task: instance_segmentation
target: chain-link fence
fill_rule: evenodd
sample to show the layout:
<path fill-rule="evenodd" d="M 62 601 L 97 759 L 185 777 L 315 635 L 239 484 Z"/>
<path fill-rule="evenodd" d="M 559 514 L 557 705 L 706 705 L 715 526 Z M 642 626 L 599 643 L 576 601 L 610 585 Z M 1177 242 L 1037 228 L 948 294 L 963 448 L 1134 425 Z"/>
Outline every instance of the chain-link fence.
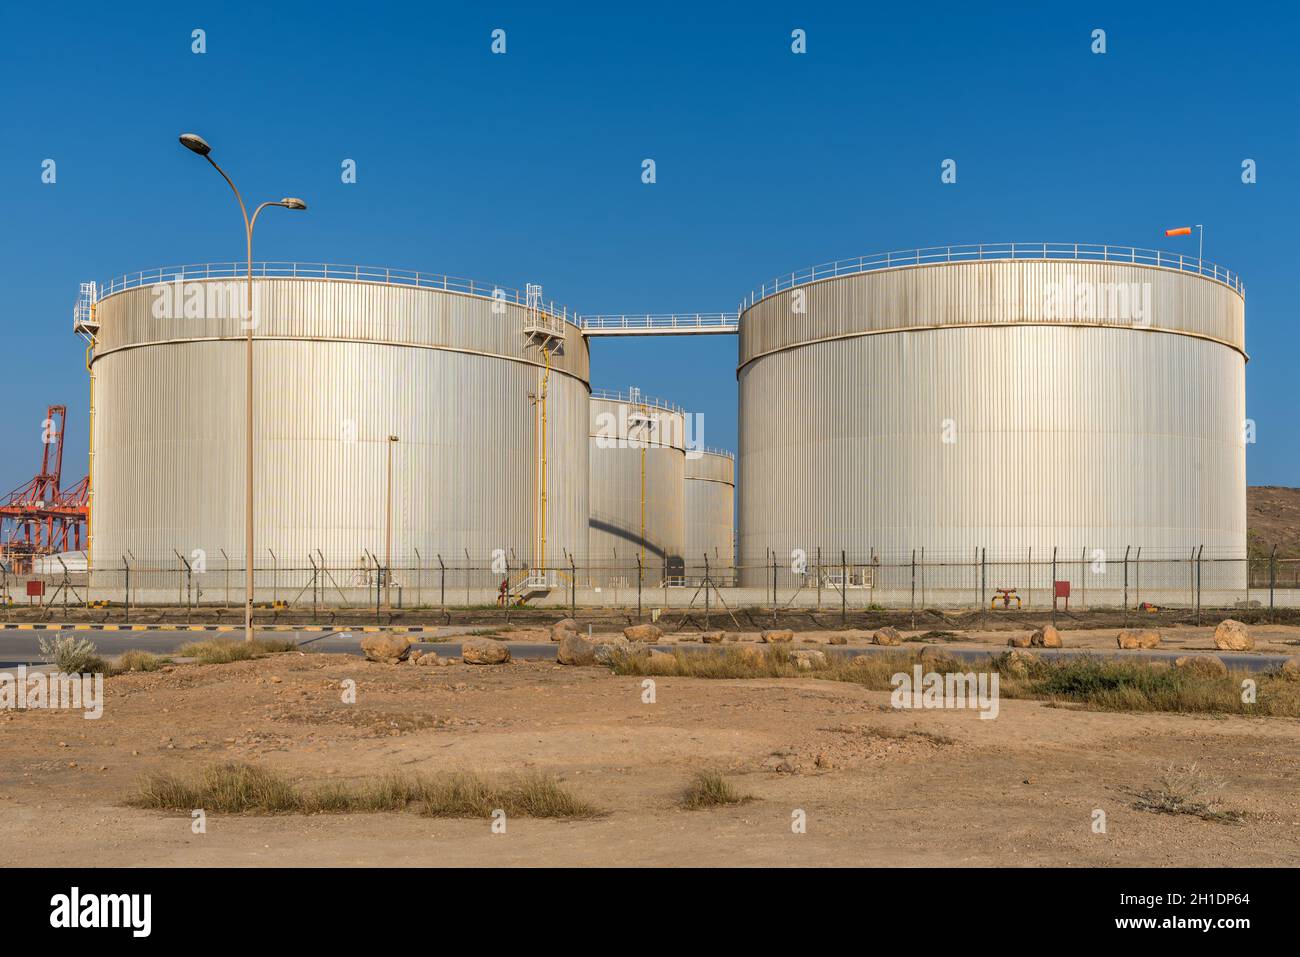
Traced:
<path fill-rule="evenodd" d="M 306 611 L 560 606 L 609 608 L 774 607 L 838 609 L 1087 609 L 1108 608 L 1240 609 L 1300 606 L 1300 559 L 1223 554 L 1198 547 L 1182 552 L 1129 547 L 1028 550 L 1021 556 L 979 547 L 958 553 L 912 549 L 768 548 L 738 564 L 719 554 L 690 560 L 647 551 L 596 559 L 565 554 L 538 568 L 514 548 L 447 556 L 404 555 L 388 564 L 368 550 L 357 556 L 332 556 L 321 551 L 287 560 L 271 554 L 254 568 L 254 600 L 257 607 Z M 0 587 L 6 609 L 24 604 L 50 609 L 85 606 L 243 609 L 246 583 L 242 558 L 223 550 L 215 560 L 201 553 L 175 552 L 172 560 L 140 560 L 127 556 L 86 569 L 84 561 L 43 562 L 35 573 L 17 574 L 5 569 Z"/>

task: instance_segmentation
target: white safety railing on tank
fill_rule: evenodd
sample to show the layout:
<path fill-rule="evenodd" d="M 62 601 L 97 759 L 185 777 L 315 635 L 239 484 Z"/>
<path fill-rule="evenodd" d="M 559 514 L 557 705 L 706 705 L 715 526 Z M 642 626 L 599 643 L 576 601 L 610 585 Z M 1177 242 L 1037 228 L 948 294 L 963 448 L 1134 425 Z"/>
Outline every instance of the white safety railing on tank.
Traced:
<path fill-rule="evenodd" d="M 526 306 L 526 294 L 518 289 L 480 280 L 389 267 L 291 262 L 253 262 L 253 278 L 321 279 L 345 281 L 362 281 L 451 291 L 489 298 L 497 298 L 522 306 Z M 120 276 L 102 284 L 99 291 L 101 298 L 131 288 L 162 283 L 197 281 L 213 279 L 245 279 L 248 271 L 248 262 L 218 262 L 157 267 Z M 568 316 L 567 307 L 552 302 L 541 305 L 543 310 L 552 315 Z"/>
<path fill-rule="evenodd" d="M 1197 257 L 1158 250 L 1107 244 L 1037 242 L 1033 243 L 992 243 L 938 246 L 878 253 L 816 265 L 776 277 L 752 291 L 741 303 L 742 311 L 765 297 L 814 281 L 876 270 L 943 263 L 1018 260 L 1075 260 L 1149 265 L 1197 274 L 1225 284 L 1245 297 L 1245 287 L 1237 273 Z"/>
<path fill-rule="evenodd" d="M 627 393 L 617 390 L 601 389 L 591 391 L 591 398 L 625 403 L 635 405 L 643 405 L 672 412 L 684 413 L 684 409 L 680 406 L 667 400 L 641 393 Z"/>

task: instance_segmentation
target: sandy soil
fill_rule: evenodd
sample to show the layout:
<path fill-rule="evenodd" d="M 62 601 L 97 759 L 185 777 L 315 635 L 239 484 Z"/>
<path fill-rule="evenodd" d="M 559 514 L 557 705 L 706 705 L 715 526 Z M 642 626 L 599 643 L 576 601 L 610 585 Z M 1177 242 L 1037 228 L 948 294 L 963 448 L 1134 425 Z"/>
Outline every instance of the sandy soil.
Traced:
<path fill-rule="evenodd" d="M 103 718 L 53 711 L 0 712 L 0 865 L 939 865 L 1294 865 L 1300 862 L 1300 722 L 1292 719 L 1219 718 L 1087 712 L 1005 700 L 997 720 L 980 720 L 974 711 L 894 711 L 885 693 L 818 679 L 719 681 L 659 677 L 654 704 L 642 704 L 641 679 L 533 661 L 493 667 L 386 666 L 349 656 L 293 653 L 259 661 L 215 666 L 180 665 L 169 671 L 109 678 Z M 220 759 L 253 761 L 310 781 L 402 770 L 545 771 L 609 813 L 592 821 L 510 820 L 505 834 L 492 834 L 487 821 L 429 820 L 411 813 L 263 818 L 208 815 L 207 834 L 191 834 L 189 816 L 124 808 L 121 804 L 142 772 L 195 770 Z M 1224 782 L 1223 805 L 1246 813 L 1240 826 L 1136 810 L 1134 793 L 1153 786 L 1164 767 L 1194 763 Z M 720 768 L 755 801 L 740 806 L 687 812 L 674 804 L 695 769 Z M 341 702 L 340 682 L 357 681 L 357 703 Z M 1093 833 L 1093 810 L 1106 811 L 1107 833 Z M 807 833 L 792 833 L 792 813 L 806 812 Z"/>

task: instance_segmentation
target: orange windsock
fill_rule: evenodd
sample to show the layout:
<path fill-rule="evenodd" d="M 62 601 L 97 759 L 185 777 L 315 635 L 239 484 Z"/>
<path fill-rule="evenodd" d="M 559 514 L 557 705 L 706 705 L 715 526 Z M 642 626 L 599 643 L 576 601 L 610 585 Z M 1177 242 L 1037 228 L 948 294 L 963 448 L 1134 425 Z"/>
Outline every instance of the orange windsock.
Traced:
<path fill-rule="evenodd" d="M 1165 237 L 1191 235 L 1193 227 L 1187 226 L 1172 228 L 1165 230 Z"/>

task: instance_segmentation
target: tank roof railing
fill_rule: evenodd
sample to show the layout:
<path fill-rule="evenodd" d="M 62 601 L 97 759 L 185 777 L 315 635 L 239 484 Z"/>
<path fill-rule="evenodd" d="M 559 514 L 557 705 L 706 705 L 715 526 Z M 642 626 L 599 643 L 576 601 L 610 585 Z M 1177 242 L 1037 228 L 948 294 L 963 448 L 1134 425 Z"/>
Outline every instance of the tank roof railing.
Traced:
<path fill-rule="evenodd" d="M 639 392 L 634 395 L 632 393 L 609 389 L 596 389 L 591 392 L 590 398 L 619 402 L 631 405 L 643 405 L 666 411 L 685 414 L 684 408 L 667 400 Z"/>
<path fill-rule="evenodd" d="M 704 453 L 726 457 L 734 461 L 735 457 L 735 453 L 729 450 L 705 446 L 696 450 Z"/>
<path fill-rule="evenodd" d="M 499 298 L 520 306 L 527 306 L 526 292 L 491 282 L 412 270 L 375 266 L 288 262 L 253 262 L 254 279 L 317 279 L 370 282 L 451 291 L 490 299 Z M 99 298 L 132 288 L 163 283 L 216 279 L 246 279 L 249 264 L 245 261 L 164 266 L 126 274 L 100 285 Z M 540 306 L 546 313 L 577 323 L 577 313 L 550 300 Z"/>
<path fill-rule="evenodd" d="M 1075 260 L 1149 265 L 1197 274 L 1217 281 L 1245 296 L 1245 287 L 1238 274 L 1201 258 L 1158 250 L 1108 244 L 1062 243 L 991 243 L 938 246 L 871 254 L 809 267 L 776 277 L 752 291 L 740 304 L 741 312 L 762 299 L 783 291 L 820 280 L 886 269 L 946 263 L 989 261 Z"/>

